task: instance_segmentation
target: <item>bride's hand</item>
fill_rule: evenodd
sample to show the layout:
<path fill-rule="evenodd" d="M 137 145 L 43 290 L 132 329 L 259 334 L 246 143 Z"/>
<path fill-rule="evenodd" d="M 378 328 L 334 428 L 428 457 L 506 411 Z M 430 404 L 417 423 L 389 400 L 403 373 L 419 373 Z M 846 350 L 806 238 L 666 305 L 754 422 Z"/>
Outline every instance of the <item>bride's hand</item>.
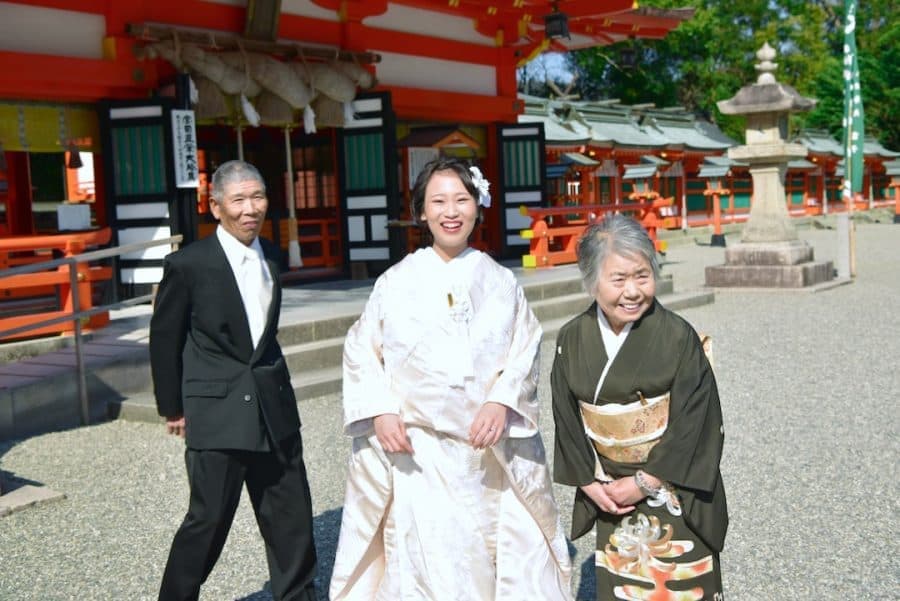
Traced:
<path fill-rule="evenodd" d="M 492 446 L 498 442 L 501 437 L 506 426 L 508 408 L 500 403 L 486 402 L 479 411 L 470 427 L 469 436 L 469 441 L 474 448 L 481 449 Z"/>
<path fill-rule="evenodd" d="M 383 449 L 387 452 L 413 454 L 413 448 L 405 427 L 399 415 L 389 413 L 376 416 L 373 421 L 376 436 Z"/>

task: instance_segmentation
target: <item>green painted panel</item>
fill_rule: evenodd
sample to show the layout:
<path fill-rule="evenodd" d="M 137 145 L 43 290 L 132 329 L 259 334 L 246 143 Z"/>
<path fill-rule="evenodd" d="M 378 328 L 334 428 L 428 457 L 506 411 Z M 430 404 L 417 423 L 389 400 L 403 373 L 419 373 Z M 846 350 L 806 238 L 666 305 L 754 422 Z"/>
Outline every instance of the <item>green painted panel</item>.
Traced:
<path fill-rule="evenodd" d="M 739 193 L 735 193 L 734 205 L 736 209 L 741 209 L 750 208 L 751 204 L 750 200 L 752 196 L 748 193 Z"/>
<path fill-rule="evenodd" d="M 345 137 L 344 144 L 345 178 L 345 187 L 348 191 L 385 189 L 384 145 L 382 131 L 362 134 L 350 134 Z"/>
<path fill-rule="evenodd" d="M 116 195 L 130 195 L 161 194 L 166 192 L 166 169 L 162 125 L 145 125 L 132 127 L 116 127 L 112 131 L 114 182 Z"/>
<path fill-rule="evenodd" d="M 540 185 L 540 154 L 539 141 L 531 139 L 511 140 L 503 142 L 504 187 L 523 188 L 536 187 Z"/>
<path fill-rule="evenodd" d="M 706 211 L 707 207 L 707 198 L 702 194 L 694 194 L 688 193 L 686 201 L 687 212 Z"/>

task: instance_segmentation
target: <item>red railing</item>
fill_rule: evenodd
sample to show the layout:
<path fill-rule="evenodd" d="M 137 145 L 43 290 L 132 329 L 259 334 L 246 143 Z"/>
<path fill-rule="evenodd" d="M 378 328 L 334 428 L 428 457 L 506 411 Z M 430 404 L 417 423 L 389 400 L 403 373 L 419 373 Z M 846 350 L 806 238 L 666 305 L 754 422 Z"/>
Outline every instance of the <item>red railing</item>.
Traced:
<path fill-rule="evenodd" d="M 38 299 L 55 296 L 52 308 L 42 307 L 47 310 L 30 311 L 26 314 L 0 318 L 0 331 L 11 330 L 50 319 L 92 309 L 92 283 L 112 279 L 112 268 L 103 266 L 93 266 L 80 262 L 75 265 L 79 304 L 76 308 L 74 298 L 68 264 L 59 265 L 54 269 L 0 277 L 0 300 L 16 300 L 28 303 L 28 299 Z M 0 239 L 0 270 L 46 261 L 53 257 L 54 252 L 61 258 L 67 258 L 84 253 L 89 247 L 109 244 L 112 230 L 104 228 L 93 232 L 52 235 L 24 236 Z M 3 337 L 0 341 L 7 341 L 25 337 L 73 332 L 73 322 L 63 322 L 29 330 L 25 333 Z M 100 328 L 109 322 L 108 311 L 90 316 L 84 325 L 88 328 Z"/>
<path fill-rule="evenodd" d="M 539 268 L 576 262 L 576 242 L 586 227 L 607 213 L 621 213 L 632 214 L 647 230 L 658 251 L 664 252 L 667 244 L 657 238 L 657 229 L 675 227 L 674 218 L 661 216 L 661 208 L 672 206 L 673 197 L 662 198 L 654 192 L 632 194 L 628 197 L 635 202 L 610 205 L 582 205 L 546 208 L 520 207 L 521 214 L 531 217 L 531 224 L 529 228 L 521 231 L 520 235 L 530 242 L 529 254 L 522 257 L 523 267 Z"/>

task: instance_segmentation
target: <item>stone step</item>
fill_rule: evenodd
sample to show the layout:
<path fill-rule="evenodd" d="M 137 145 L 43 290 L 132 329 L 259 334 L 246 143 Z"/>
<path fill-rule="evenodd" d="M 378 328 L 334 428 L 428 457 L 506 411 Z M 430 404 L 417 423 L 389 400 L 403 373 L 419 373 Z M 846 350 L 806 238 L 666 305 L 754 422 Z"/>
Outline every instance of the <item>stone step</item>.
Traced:
<path fill-rule="evenodd" d="M 295 375 L 303 374 L 309 371 L 332 367 L 340 368 L 342 361 L 344 337 L 346 330 L 340 336 L 282 347 L 291 373 Z M 560 296 L 554 296 L 531 302 L 530 306 L 540 321 L 550 320 L 575 314 L 585 309 L 590 302 L 589 298 L 580 288 L 580 284 L 573 286 L 568 281 L 553 289 L 554 292 L 576 291 Z M 550 291 L 545 288 L 543 292 Z"/>
<path fill-rule="evenodd" d="M 347 311 L 347 306 L 343 307 L 345 314 L 332 317 L 289 324 L 284 324 L 279 327 L 278 338 L 283 349 L 300 345 L 344 336 L 362 311 L 364 303 L 360 303 L 351 311 Z M 527 299 L 532 302 L 578 293 L 583 289 L 576 270 L 566 268 L 554 273 L 526 274 L 522 279 L 522 286 Z M 539 280 L 529 281 L 529 277 L 543 278 Z"/>
<path fill-rule="evenodd" d="M 282 347 L 291 372 L 292 382 L 298 402 L 325 395 L 339 393 L 341 389 L 343 336 Z M 531 306 L 542 325 L 545 340 L 553 338 L 564 324 L 589 305 L 590 299 L 582 290 L 577 292 L 531 302 Z M 110 417 L 143 421 L 159 422 L 152 394 L 140 393 L 123 400 L 113 401 L 110 405 Z M 714 292 L 709 289 L 675 293 L 671 292 L 659 295 L 659 301 L 668 308 L 675 311 L 714 302 Z M 669 289 L 672 280 L 661 279 L 660 283 L 664 289 Z M 557 290 L 572 290 L 572 287 L 561 287 Z"/>
<path fill-rule="evenodd" d="M 526 299 L 531 303 L 556 297 L 565 296 L 583 291 L 582 283 L 576 272 L 575 275 L 568 271 L 564 274 L 560 274 L 561 279 L 534 283 L 528 282 L 527 278 L 520 280 Z"/>
<path fill-rule="evenodd" d="M 288 346 L 281 346 L 287 362 L 289 371 L 293 374 L 330 367 L 340 366 L 342 362 L 344 335 L 336 337 Z"/>
<path fill-rule="evenodd" d="M 692 307 L 700 306 L 714 302 L 715 296 L 714 291 L 703 289 L 662 295 L 657 297 L 660 303 L 670 310 L 677 311 Z M 561 327 L 571 319 L 579 312 L 587 308 L 589 299 L 586 300 L 578 311 L 554 318 L 541 320 L 541 324 L 543 331 L 544 341 L 555 337 Z"/>
<path fill-rule="evenodd" d="M 320 319 L 299 322 L 291 324 L 280 325 L 277 338 L 284 351 L 285 347 L 294 347 L 302 344 L 326 340 L 337 337 L 342 337 L 358 318 L 363 307 L 359 307 L 359 311 L 355 311 L 342 315 Z"/>
<path fill-rule="evenodd" d="M 81 424 L 82 409 L 79 399 L 75 356 L 73 352 L 53 351 L 0 367 L 0 440 L 24 437 L 49 431 L 75 427 Z M 112 399 L 120 399 L 152 389 L 146 345 L 121 341 L 101 343 L 95 341 L 84 344 L 83 351 L 87 374 L 86 379 L 89 417 L 92 423 L 104 419 L 107 414 L 107 402 Z"/>
<path fill-rule="evenodd" d="M 326 369 L 306 370 L 301 374 L 292 375 L 292 382 L 298 402 L 308 399 L 339 392 L 341 387 L 341 367 L 335 367 Z M 107 418 L 152 423 L 162 423 L 162 419 L 158 414 L 152 392 L 140 392 L 119 400 L 111 401 L 107 404 Z"/>
<path fill-rule="evenodd" d="M 547 321 L 565 317 L 570 317 L 585 310 L 591 303 L 590 297 L 585 292 L 578 292 L 576 293 L 530 303 L 530 307 L 538 319 L 542 324 Z"/>
<path fill-rule="evenodd" d="M 676 312 L 684 309 L 701 306 L 715 302 L 715 292 L 710 289 L 698 289 L 696 290 L 668 294 L 659 298 L 660 303 L 668 309 Z"/>
<path fill-rule="evenodd" d="M 588 307 L 590 300 L 583 292 L 536 303 L 541 311 L 548 315 L 556 314 L 558 308 L 568 308 L 573 310 L 554 317 L 540 318 L 544 340 L 554 339 L 560 328 L 575 315 Z M 341 389 L 341 368 L 339 362 L 333 369 L 318 369 L 311 372 L 312 377 L 308 391 L 298 386 L 298 380 L 307 381 L 306 371 L 301 370 L 297 373 L 292 372 L 292 380 L 299 401 L 327 394 L 339 393 Z M 659 297 L 659 302 L 670 310 L 677 311 L 692 307 L 700 306 L 714 302 L 714 292 L 710 290 L 696 290 L 686 292 L 665 294 Z M 539 304 L 548 301 L 548 305 Z"/>
<path fill-rule="evenodd" d="M 130 396 L 127 398 L 109 402 L 107 406 L 107 417 L 110 419 L 122 419 L 130 421 L 157 423 L 163 423 L 163 418 L 158 414 L 155 402 L 155 398 L 152 392 L 142 392 Z"/>
<path fill-rule="evenodd" d="M 70 349 L 29 358 L 0 368 L 0 439 L 16 438 L 44 431 L 79 426 L 80 414 L 73 354 Z M 140 341 L 117 340 L 113 337 L 90 341 L 85 347 L 85 356 L 89 368 L 88 379 L 91 422 L 111 418 L 159 422 L 153 397 L 146 340 L 144 335 Z M 345 334 L 356 320 L 365 302 L 361 295 L 341 303 L 322 298 L 317 302 L 328 304 L 341 314 L 318 319 L 303 317 L 280 328 L 278 337 L 287 361 L 298 401 L 340 392 L 343 343 Z M 530 305 L 543 325 L 546 337 L 555 335 L 561 325 L 588 306 L 590 299 L 583 290 L 577 269 L 567 266 L 558 270 L 526 273 L 519 276 Z M 663 277 L 656 286 L 663 303 L 674 309 L 712 302 L 712 292 L 672 294 L 672 277 Z M 317 303 L 315 297 L 306 302 Z M 322 314 L 313 310 L 309 315 Z"/>
<path fill-rule="evenodd" d="M 335 366 L 294 373 L 292 372 L 291 379 L 297 399 L 301 401 L 321 396 L 340 392 L 342 384 L 342 368 L 340 362 Z"/>

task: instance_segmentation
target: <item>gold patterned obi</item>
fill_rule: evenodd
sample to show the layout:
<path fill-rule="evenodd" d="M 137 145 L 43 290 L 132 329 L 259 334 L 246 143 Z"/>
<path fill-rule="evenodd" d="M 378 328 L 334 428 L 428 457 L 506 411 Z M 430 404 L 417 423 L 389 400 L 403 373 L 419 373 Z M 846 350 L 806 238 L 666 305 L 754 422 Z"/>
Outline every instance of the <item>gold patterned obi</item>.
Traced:
<path fill-rule="evenodd" d="M 657 444 L 667 427 L 669 415 L 670 396 L 668 392 L 657 397 L 647 398 L 623 405 L 614 403 L 597 405 L 579 401 L 585 432 L 592 442 L 598 454 L 616 462 L 627 463 L 646 463 L 650 450 Z"/>

